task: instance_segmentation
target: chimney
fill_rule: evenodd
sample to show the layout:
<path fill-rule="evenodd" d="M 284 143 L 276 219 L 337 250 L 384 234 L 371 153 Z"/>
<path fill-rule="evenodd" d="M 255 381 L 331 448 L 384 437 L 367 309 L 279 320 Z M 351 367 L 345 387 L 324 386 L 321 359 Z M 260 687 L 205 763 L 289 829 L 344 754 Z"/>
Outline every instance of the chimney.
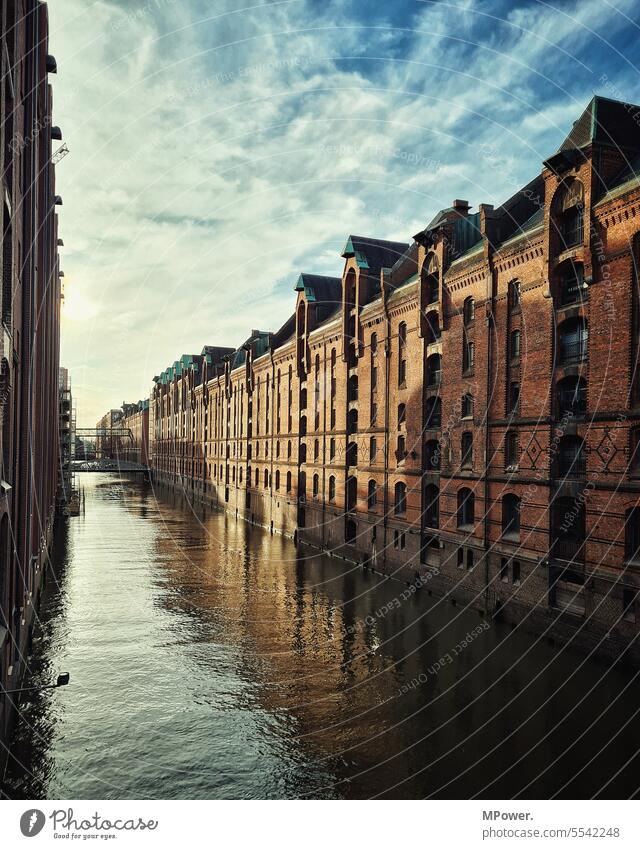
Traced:
<path fill-rule="evenodd" d="M 452 204 L 454 211 L 463 217 L 467 216 L 469 212 L 470 206 L 467 200 L 459 199 L 455 199 Z"/>

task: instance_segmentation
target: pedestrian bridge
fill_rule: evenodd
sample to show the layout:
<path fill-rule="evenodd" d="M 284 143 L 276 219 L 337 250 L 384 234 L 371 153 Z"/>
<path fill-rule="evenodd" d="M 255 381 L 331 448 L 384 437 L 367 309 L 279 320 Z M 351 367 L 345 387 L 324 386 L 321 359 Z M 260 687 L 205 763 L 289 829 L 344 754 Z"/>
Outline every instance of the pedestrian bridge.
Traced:
<path fill-rule="evenodd" d="M 107 458 L 93 460 L 73 460 L 71 463 L 71 470 L 76 473 L 83 472 L 114 472 L 118 473 L 125 472 L 149 472 L 148 466 L 139 463 L 123 460 Z"/>

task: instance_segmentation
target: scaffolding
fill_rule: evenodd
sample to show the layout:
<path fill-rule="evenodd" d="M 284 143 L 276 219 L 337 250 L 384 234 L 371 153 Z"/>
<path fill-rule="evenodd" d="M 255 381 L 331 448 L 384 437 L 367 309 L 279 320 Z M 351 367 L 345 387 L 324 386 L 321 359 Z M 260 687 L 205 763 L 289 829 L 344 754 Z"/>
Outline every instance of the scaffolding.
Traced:
<path fill-rule="evenodd" d="M 76 485 L 73 464 L 75 457 L 76 425 L 76 408 L 72 396 L 70 379 L 67 369 L 61 367 L 59 378 L 59 469 L 58 492 L 58 512 L 66 516 L 79 515 L 79 495 Z"/>

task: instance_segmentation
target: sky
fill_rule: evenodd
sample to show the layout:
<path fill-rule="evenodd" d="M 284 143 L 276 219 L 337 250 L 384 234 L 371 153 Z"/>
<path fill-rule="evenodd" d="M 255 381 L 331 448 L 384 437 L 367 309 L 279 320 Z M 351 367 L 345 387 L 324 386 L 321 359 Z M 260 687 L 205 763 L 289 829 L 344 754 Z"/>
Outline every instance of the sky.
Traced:
<path fill-rule="evenodd" d="M 542 160 L 553 153 L 594 94 L 640 103 L 640 4 L 635 0 L 581 0 L 577 2 L 418 2 L 408 0 L 49 0 L 50 47 L 59 67 L 54 82 L 54 117 L 70 150 L 57 168 L 57 191 L 61 196 L 62 268 L 65 272 L 61 363 L 70 369 L 79 426 L 93 426 L 106 410 L 149 396 L 153 378 L 184 353 L 199 353 L 204 345 L 239 346 L 253 329 L 277 330 L 295 309 L 294 285 L 300 272 L 342 275 L 341 251 L 349 234 L 407 241 L 455 198 L 466 198 L 476 212 L 480 203 L 500 204 L 540 172 Z"/>

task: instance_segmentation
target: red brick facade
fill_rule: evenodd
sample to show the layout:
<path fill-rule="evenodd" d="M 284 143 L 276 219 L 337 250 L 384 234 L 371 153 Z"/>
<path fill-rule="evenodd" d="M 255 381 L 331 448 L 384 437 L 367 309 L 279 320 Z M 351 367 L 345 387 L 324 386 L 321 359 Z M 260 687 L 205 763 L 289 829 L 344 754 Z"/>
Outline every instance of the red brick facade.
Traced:
<path fill-rule="evenodd" d="M 423 578 L 452 596 L 566 637 L 616 650 L 637 635 L 640 546 L 640 429 L 640 379 L 636 376 L 640 338 L 637 263 L 640 253 L 640 183 L 634 174 L 640 148 L 638 108 L 595 97 L 558 152 L 543 164 L 542 174 L 497 209 L 483 204 L 474 215 L 465 201 L 454 201 L 407 245 L 351 236 L 346 243 L 341 279 L 302 274 L 297 284 L 295 312 L 277 334 L 254 332 L 240 349 L 205 348 L 201 354 L 185 356 L 156 378 L 150 404 L 154 478 L 204 497 L 240 517 L 405 579 Z"/>
<path fill-rule="evenodd" d="M 7 737 L 15 714 L 16 698 L 2 691 L 19 687 L 26 668 L 36 606 L 52 534 L 58 479 L 60 284 L 57 207 L 62 203 L 56 192 L 51 140 L 61 138 L 52 120 L 53 100 L 48 75 L 56 70 L 55 59 L 48 55 L 48 24 L 46 4 L 27 0 L 12 0 L 1 5 L 0 108 L 2 124 L 0 135 L 0 176 L 3 222 L 0 234 L 2 274 L 0 341 L 0 441 L 2 458 L 0 496 L 0 745 Z"/>

